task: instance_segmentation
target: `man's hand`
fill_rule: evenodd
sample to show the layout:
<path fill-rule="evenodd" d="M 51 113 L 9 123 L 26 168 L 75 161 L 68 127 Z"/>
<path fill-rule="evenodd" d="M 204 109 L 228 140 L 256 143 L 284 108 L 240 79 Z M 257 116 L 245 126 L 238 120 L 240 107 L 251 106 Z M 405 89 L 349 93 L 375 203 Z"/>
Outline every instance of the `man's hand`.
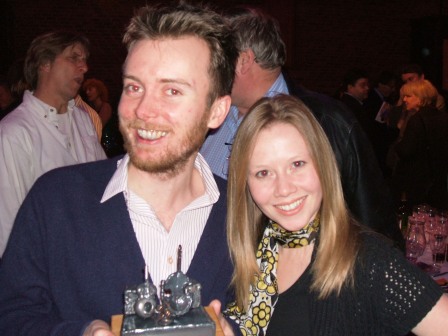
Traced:
<path fill-rule="evenodd" d="M 214 300 L 210 302 L 209 306 L 212 307 L 217 317 L 225 336 L 234 336 L 233 330 L 232 328 L 221 312 L 221 302 L 218 300 Z"/>
<path fill-rule="evenodd" d="M 112 332 L 109 325 L 105 322 L 101 320 L 93 320 L 85 330 L 83 334 L 83 336 L 115 336 Z"/>

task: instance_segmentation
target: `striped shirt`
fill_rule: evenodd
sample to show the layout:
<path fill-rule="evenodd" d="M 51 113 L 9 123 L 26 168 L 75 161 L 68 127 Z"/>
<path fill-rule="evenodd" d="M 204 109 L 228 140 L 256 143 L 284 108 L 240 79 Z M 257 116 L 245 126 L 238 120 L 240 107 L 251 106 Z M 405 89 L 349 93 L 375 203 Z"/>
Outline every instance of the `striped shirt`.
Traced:
<path fill-rule="evenodd" d="M 218 129 L 210 131 L 200 151 L 210 166 L 213 173 L 227 180 L 228 176 L 228 166 L 231 149 L 235 135 L 239 126 L 242 121 L 243 117 L 239 116 L 239 112 L 236 106 L 232 105 L 226 118 L 222 125 Z M 289 93 L 286 83 L 282 74 L 281 73 L 269 90 L 265 93 L 264 97 L 271 97 L 281 93 L 289 94 Z"/>
<path fill-rule="evenodd" d="M 102 133 L 102 128 L 103 128 L 101 120 L 97 112 L 89 105 L 83 100 L 82 99 L 80 95 L 78 95 L 74 98 L 75 102 L 75 105 L 81 109 L 88 114 L 91 119 L 96 131 L 100 143 L 101 143 Z"/>
<path fill-rule="evenodd" d="M 108 184 L 103 195 L 101 202 L 105 201 L 117 194 L 123 192 L 125 197 L 131 221 L 146 264 L 148 266 L 151 278 L 156 286 L 169 275 L 177 270 L 177 254 L 178 246 L 182 244 L 182 257 L 181 270 L 186 273 L 190 265 L 214 203 L 219 199 L 219 191 L 211 171 L 209 167 L 202 156 L 198 154 L 195 160 L 195 167 L 201 175 L 205 188 L 205 194 L 194 200 L 176 215 L 174 222 L 169 232 L 164 227 L 157 217 L 152 207 L 127 187 L 129 155 L 125 155 L 117 164 L 117 169 Z"/>

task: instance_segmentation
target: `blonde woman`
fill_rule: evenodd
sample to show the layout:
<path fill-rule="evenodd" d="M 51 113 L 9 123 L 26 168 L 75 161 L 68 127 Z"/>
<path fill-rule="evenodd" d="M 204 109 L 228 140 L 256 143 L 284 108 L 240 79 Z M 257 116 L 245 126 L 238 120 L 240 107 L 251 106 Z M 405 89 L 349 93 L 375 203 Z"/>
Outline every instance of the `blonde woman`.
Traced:
<path fill-rule="evenodd" d="M 226 334 L 240 333 L 246 335 L 404 335 L 411 331 L 418 335 L 440 335 L 448 329 L 448 298 L 432 279 L 407 261 L 399 250 L 379 234 L 370 231 L 354 221 L 346 209 L 337 166 L 332 149 L 322 129 L 304 104 L 290 96 L 281 95 L 273 98 L 262 98 L 250 111 L 239 128 L 231 153 L 228 186 L 228 239 L 235 267 L 232 283 L 236 294 L 236 301 L 228 306 L 224 313 L 228 319 L 220 318 Z M 213 302 L 216 311 L 220 303 Z"/>
<path fill-rule="evenodd" d="M 400 139 L 394 148 L 398 161 L 394 176 L 393 185 L 397 196 L 406 193 L 408 201 L 413 205 L 424 203 L 428 203 L 436 207 L 446 209 L 448 205 L 447 177 L 448 169 L 448 137 L 446 136 L 448 128 L 448 114 L 437 109 L 436 105 L 438 93 L 436 88 L 427 80 L 418 80 L 420 81 L 409 82 L 403 85 L 400 91 L 406 110 L 401 122 Z"/>

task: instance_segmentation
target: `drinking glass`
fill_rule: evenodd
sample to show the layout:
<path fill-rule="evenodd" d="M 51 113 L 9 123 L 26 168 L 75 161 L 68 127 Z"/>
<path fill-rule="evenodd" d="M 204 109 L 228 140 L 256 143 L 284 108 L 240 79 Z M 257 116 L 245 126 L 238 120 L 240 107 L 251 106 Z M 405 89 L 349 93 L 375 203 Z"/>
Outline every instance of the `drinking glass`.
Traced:
<path fill-rule="evenodd" d="M 429 239 L 429 243 L 432 254 L 433 266 L 436 270 L 440 270 L 441 266 L 445 260 L 446 246 L 447 234 L 446 227 L 442 222 L 437 222 L 433 229 L 430 233 Z"/>
<path fill-rule="evenodd" d="M 412 216 L 421 220 L 426 221 L 426 217 L 427 217 L 430 206 L 427 204 L 419 204 L 413 206 L 413 211 Z"/>
<path fill-rule="evenodd" d="M 425 231 L 425 222 L 417 218 L 410 216 L 408 220 L 409 225 L 408 230 L 406 237 L 406 257 L 410 262 L 416 263 L 418 258 L 422 255 L 424 251 L 426 246 Z"/>

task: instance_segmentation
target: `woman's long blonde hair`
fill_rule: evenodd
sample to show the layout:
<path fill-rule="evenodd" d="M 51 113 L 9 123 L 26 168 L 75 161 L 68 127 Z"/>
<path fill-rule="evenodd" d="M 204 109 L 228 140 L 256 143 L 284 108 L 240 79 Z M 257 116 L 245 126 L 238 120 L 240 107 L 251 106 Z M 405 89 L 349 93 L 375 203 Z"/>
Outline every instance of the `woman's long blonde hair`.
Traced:
<path fill-rule="evenodd" d="M 316 254 L 316 259 L 312 267 L 313 276 L 312 289 L 318 291 L 320 298 L 324 298 L 333 293 L 339 294 L 342 287 L 346 284 L 352 285 L 354 263 L 359 249 L 358 238 L 359 226 L 351 224 L 351 219 L 345 205 L 338 168 L 334 154 L 325 133 L 309 109 L 301 101 L 291 96 L 279 95 L 273 98 L 262 98 L 253 106 L 241 124 L 234 141 L 230 160 L 228 186 L 228 208 L 227 231 L 230 250 L 235 267 L 232 282 L 235 290 L 237 305 L 244 311 L 248 305 L 249 288 L 259 270 L 256 261 L 255 254 L 260 239 L 268 219 L 255 204 L 248 189 L 247 179 L 249 162 L 257 137 L 261 130 L 275 123 L 283 123 L 293 125 L 303 137 L 310 153 L 321 183 L 323 196 L 320 215 L 320 236 Z"/>

